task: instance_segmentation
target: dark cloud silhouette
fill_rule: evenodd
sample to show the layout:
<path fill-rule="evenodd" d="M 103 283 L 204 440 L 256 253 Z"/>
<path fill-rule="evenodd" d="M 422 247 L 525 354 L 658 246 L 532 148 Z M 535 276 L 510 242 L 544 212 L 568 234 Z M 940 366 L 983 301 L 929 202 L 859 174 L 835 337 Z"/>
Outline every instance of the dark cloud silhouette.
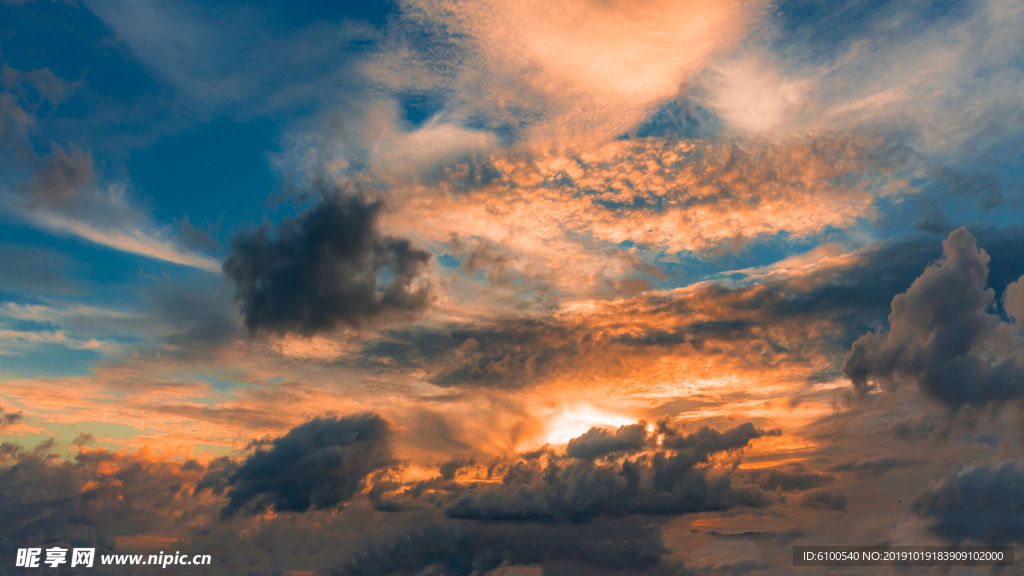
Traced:
<path fill-rule="evenodd" d="M 430 303 L 431 293 L 422 273 L 431 259 L 430 253 L 416 248 L 408 240 L 383 235 L 377 227 L 384 203 L 367 201 L 360 196 L 336 192 L 325 192 L 319 204 L 296 217 L 282 222 L 274 234 L 267 227 L 237 236 L 233 241 L 231 251 L 223 266 L 224 273 L 237 284 L 236 297 L 250 333 L 262 331 L 309 334 L 333 330 L 339 326 L 357 327 L 390 317 L 419 313 Z"/>
<path fill-rule="evenodd" d="M 464 458 L 456 457 L 443 463 L 439 467 L 439 473 L 441 474 L 442 478 L 449 481 L 454 479 L 459 470 L 475 464 L 475 457 Z"/>
<path fill-rule="evenodd" d="M 673 427 L 667 425 L 667 421 L 661 421 L 659 425 L 659 431 L 665 435 L 661 446 L 668 449 L 693 451 L 696 460 L 705 460 L 713 453 L 739 449 L 746 446 L 751 440 L 764 436 L 777 436 L 781 434 L 779 429 L 764 430 L 756 428 L 752 423 L 748 422 L 731 429 L 721 432 L 713 428 L 706 426 L 691 434 L 686 435 L 678 433 Z"/>
<path fill-rule="evenodd" d="M 921 494 L 913 504 L 913 510 L 920 516 L 932 521 L 929 527 L 932 532 L 954 542 L 970 540 L 989 545 L 1005 545 L 1024 542 L 1024 465 L 1018 462 L 1009 462 L 996 466 L 979 466 L 971 469 L 959 471 L 947 477 L 937 486 Z"/>
<path fill-rule="evenodd" d="M 844 495 L 834 494 L 822 491 L 816 491 L 805 494 L 800 501 L 800 507 L 810 509 L 834 511 L 842 511 L 847 509 L 847 499 Z"/>
<path fill-rule="evenodd" d="M 392 430 L 389 423 L 377 414 L 364 413 L 340 418 L 317 418 L 294 428 L 285 435 L 272 441 L 270 449 L 259 449 L 229 475 L 227 496 L 229 501 L 222 511 L 223 517 L 230 517 L 241 510 L 260 511 L 272 506 L 275 510 L 300 512 L 337 506 L 349 501 L 361 488 L 366 477 L 376 471 L 386 469 L 397 463 L 391 455 Z"/>
<path fill-rule="evenodd" d="M 648 442 L 647 425 L 643 420 L 635 424 L 622 426 L 614 432 L 601 428 L 592 428 L 582 435 L 569 441 L 566 452 L 569 457 L 589 460 L 593 460 L 611 455 L 636 452 L 645 448 Z"/>
<path fill-rule="evenodd" d="M 905 292 L 893 298 L 888 332 L 878 331 L 863 335 L 854 343 L 843 364 L 843 372 L 860 392 L 866 391 L 871 379 L 893 386 L 901 377 L 915 380 L 923 392 L 949 406 L 979 405 L 1021 398 L 1024 394 L 1024 367 L 1017 358 L 987 354 L 985 342 L 999 330 L 1002 323 L 998 315 L 990 313 L 996 292 L 986 286 L 990 256 L 983 250 L 979 250 L 974 237 L 963 227 L 950 234 L 943 244 L 943 257 L 924 271 Z"/>
<path fill-rule="evenodd" d="M 72 445 L 82 447 L 95 442 L 96 439 L 94 435 L 90 433 L 85 433 L 83 432 L 76 436 L 72 441 Z"/>

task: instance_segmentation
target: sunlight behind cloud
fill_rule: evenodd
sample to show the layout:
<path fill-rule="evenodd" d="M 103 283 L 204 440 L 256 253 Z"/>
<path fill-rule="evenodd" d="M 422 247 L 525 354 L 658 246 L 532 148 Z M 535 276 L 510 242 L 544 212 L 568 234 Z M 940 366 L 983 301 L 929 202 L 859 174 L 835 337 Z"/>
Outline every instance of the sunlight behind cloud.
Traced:
<path fill-rule="evenodd" d="M 556 445 L 566 444 L 572 439 L 586 432 L 593 427 L 617 428 L 621 426 L 636 423 L 637 418 L 587 404 L 566 407 L 548 419 L 549 425 L 544 434 L 544 443 Z"/>

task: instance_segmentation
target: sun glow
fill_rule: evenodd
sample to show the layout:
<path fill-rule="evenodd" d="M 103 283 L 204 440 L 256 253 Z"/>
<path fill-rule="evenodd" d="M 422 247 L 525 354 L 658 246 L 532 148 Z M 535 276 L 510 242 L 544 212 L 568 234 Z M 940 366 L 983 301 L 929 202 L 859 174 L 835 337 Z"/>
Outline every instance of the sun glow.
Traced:
<path fill-rule="evenodd" d="M 595 427 L 617 428 L 623 425 L 634 424 L 639 420 L 635 417 L 585 404 L 563 408 L 561 411 L 554 412 L 548 419 L 548 425 L 543 437 L 544 442 L 554 445 L 561 445 Z"/>

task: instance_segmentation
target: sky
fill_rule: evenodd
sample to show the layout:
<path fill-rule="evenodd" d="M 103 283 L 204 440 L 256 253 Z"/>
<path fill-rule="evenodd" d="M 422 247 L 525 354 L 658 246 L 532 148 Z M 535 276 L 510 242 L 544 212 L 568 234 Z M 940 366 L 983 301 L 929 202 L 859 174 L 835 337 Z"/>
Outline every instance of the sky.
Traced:
<path fill-rule="evenodd" d="M 242 3 L 138 0 L 1 0 L 0 7 L 0 539 L 1 574 L 13 569 L 18 547 L 91 546 L 102 552 L 211 554 L 212 566 L 168 568 L 168 574 L 697 575 L 863 574 L 865 569 L 793 567 L 793 545 L 1012 545 L 1024 541 L 1024 5 L 1014 0 L 387 0 Z M 1012 568 L 869 568 L 872 574 L 1011 574 Z"/>

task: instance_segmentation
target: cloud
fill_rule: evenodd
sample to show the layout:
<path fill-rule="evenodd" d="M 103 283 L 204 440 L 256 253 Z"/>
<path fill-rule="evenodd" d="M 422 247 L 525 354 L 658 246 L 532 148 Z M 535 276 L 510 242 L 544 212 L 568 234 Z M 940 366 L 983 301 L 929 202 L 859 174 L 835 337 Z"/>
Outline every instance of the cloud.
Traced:
<path fill-rule="evenodd" d="M 64 460 L 51 453 L 55 445 L 51 438 L 30 450 L 4 443 L 0 453 L 13 461 L 11 465 L 0 468 L 0 514 L 5 520 L 0 528 L 0 553 L 12 553 L 19 546 L 38 546 L 40 542 L 61 542 L 63 546 L 96 547 L 98 552 L 115 551 L 119 538 L 153 534 L 185 536 L 174 525 L 175 512 L 190 516 L 207 508 L 207 502 L 183 499 L 181 487 L 197 481 L 203 472 L 203 467 L 192 461 L 192 465 L 156 459 L 148 450 L 131 454 L 83 448 L 72 459 Z"/>
<path fill-rule="evenodd" d="M 302 512 L 340 506 L 351 499 L 360 489 L 366 476 L 376 471 L 386 469 L 397 464 L 391 454 L 392 426 L 377 414 L 366 413 L 337 418 L 319 417 L 294 428 L 285 435 L 272 441 L 269 449 L 259 449 L 230 473 L 227 495 L 229 501 L 222 511 L 222 517 L 229 518 L 241 510 L 258 512 L 271 507 L 278 512 Z"/>
<path fill-rule="evenodd" d="M 871 379 L 894 385 L 900 377 L 915 380 L 923 392 L 949 406 L 979 405 L 1016 399 L 1024 396 L 1024 367 L 1015 356 L 989 347 L 989 340 L 1006 328 L 997 315 L 989 312 L 995 299 L 995 292 L 986 286 L 990 256 L 978 248 L 975 239 L 964 227 L 950 234 L 943 244 L 943 257 L 925 270 L 905 292 L 893 298 L 888 332 L 878 331 L 860 336 L 846 356 L 842 369 L 858 391 L 865 392 Z"/>
<path fill-rule="evenodd" d="M 955 543 L 968 540 L 989 545 L 1002 545 L 1024 542 L 1024 466 L 1017 462 L 1006 462 L 995 466 L 984 465 L 961 470 L 945 478 L 935 487 L 922 493 L 913 504 L 913 511 L 920 516 L 931 521 L 929 528 L 932 532 Z"/>
<path fill-rule="evenodd" d="M 1004 291 L 1003 300 L 1004 309 L 1010 317 L 1016 321 L 1018 325 L 1024 327 L 1024 278 L 1023 278 L 1008 285 Z"/>
<path fill-rule="evenodd" d="M 647 445 L 648 440 L 646 422 L 641 421 L 635 424 L 621 426 L 618 430 L 611 432 L 602 428 L 592 428 L 582 435 L 569 441 L 566 450 L 567 457 L 587 460 L 594 460 L 611 455 L 629 453 L 643 450 Z"/>
<path fill-rule="evenodd" d="M 484 388 L 510 390 L 589 379 L 593 383 L 607 382 L 610 389 L 622 391 L 623 382 L 649 382 L 654 385 L 670 371 L 679 379 L 718 378 L 724 373 L 747 374 L 752 378 L 764 378 L 767 371 L 786 381 L 804 382 L 816 374 L 835 372 L 833 356 L 849 349 L 853 341 L 883 318 L 893 295 L 913 281 L 915 267 L 923 266 L 938 253 L 932 242 L 910 240 L 835 256 L 820 255 L 801 265 L 777 270 L 741 270 L 727 275 L 738 281 L 708 282 L 673 290 L 654 291 L 615 299 L 578 297 L 562 305 L 556 314 L 489 314 L 490 318 L 389 329 L 362 344 L 357 356 L 360 365 L 377 370 L 415 372 L 436 385 L 451 388 Z M 664 366 L 656 378 L 649 372 L 652 365 Z M 710 370 L 705 361 L 714 356 L 717 368 Z"/>
<path fill-rule="evenodd" d="M 93 224 L 86 219 L 82 220 L 47 211 L 26 214 L 27 218 L 42 227 L 61 234 L 70 234 L 100 245 L 117 250 L 171 263 L 212 272 L 219 272 L 222 266 L 218 261 L 202 254 L 182 249 L 176 242 L 166 239 L 160 231 L 152 229 L 153 225 L 145 220 L 126 221 L 122 227 L 111 227 L 103 223 Z"/>
<path fill-rule="evenodd" d="M 343 84 L 351 84 L 354 73 L 346 53 L 361 44 L 372 44 L 380 36 L 375 26 L 354 18 L 345 18 L 345 12 L 359 12 L 349 7 L 340 11 L 338 21 L 310 21 L 291 29 L 279 25 L 271 14 L 224 6 L 218 9 L 194 5 L 170 6 L 148 1 L 128 2 L 121 0 L 90 0 L 83 3 L 110 27 L 117 39 L 140 61 L 170 83 L 189 100 L 187 107 L 196 107 L 203 117 L 215 112 L 243 114 L 272 113 L 326 100 L 333 102 L 344 97 Z"/>
<path fill-rule="evenodd" d="M 428 30 L 449 42 L 433 49 L 397 40 L 367 64 L 368 77 L 392 89 L 423 91 L 440 88 L 458 95 L 450 105 L 454 116 L 486 119 L 497 129 L 520 130 L 541 138 L 571 134 L 610 136 L 623 133 L 649 114 L 659 101 L 674 96 L 685 81 L 707 63 L 711 55 L 736 43 L 760 11 L 761 4 L 680 2 L 653 0 L 638 2 L 574 0 L 555 7 L 539 1 L 517 2 L 499 0 L 467 4 L 434 1 L 402 3 L 403 25 Z"/>
<path fill-rule="evenodd" d="M 522 276 L 574 294 L 605 290 L 612 281 L 633 279 L 646 270 L 625 243 L 659 254 L 710 257 L 717 251 L 768 242 L 781 236 L 811 240 L 830 228 L 848 230 L 861 221 L 874 218 L 876 199 L 907 162 L 900 150 L 888 150 L 884 140 L 835 133 L 781 140 L 738 141 L 670 140 L 655 138 L 611 142 L 600 145 L 569 145 L 556 150 L 505 151 L 485 157 L 464 158 L 444 164 L 427 181 L 396 187 L 394 194 L 399 197 L 386 221 L 387 229 L 403 236 L 445 243 L 469 270 L 483 268 L 492 280 Z"/>
<path fill-rule="evenodd" d="M 759 32 L 751 35 L 743 47 L 712 61 L 695 81 L 697 99 L 715 111 L 734 132 L 779 135 L 837 129 L 889 131 L 895 129 L 913 133 L 911 137 L 920 151 L 947 150 L 991 129 L 989 118 L 1000 117 L 1004 127 L 1019 130 L 1021 120 L 1012 103 L 1021 86 L 1020 37 L 1014 32 L 1020 28 L 1024 12 L 1011 2 L 992 0 L 939 4 L 915 1 L 883 3 L 868 10 L 862 1 L 843 1 L 782 4 L 773 16 L 765 19 Z"/>
<path fill-rule="evenodd" d="M 432 255 L 415 247 L 408 240 L 382 235 L 377 225 L 384 204 L 336 191 L 327 191 L 318 205 L 280 224 L 275 235 L 266 227 L 236 237 L 223 267 L 225 275 L 236 283 L 236 296 L 250 334 L 265 331 L 280 333 L 295 332 L 306 335 L 330 331 L 340 326 L 355 328 L 394 317 L 411 316 L 425 309 L 431 300 L 430 286 L 422 275 Z"/>
<path fill-rule="evenodd" d="M 12 90 L 0 92 L 0 143 L 16 152 L 16 167 L 9 171 L 15 177 L 28 176 L 22 183 L 0 182 L 0 202 L 25 221 L 55 233 L 72 235 L 96 244 L 158 260 L 215 272 L 219 271 L 220 264 L 209 257 L 183 247 L 129 202 L 126 196 L 127 186 L 123 184 L 100 185 L 97 178 L 95 162 L 91 153 L 73 145 L 66 148 L 57 143 L 49 143 L 49 154 L 45 157 L 36 152 L 32 138 L 38 110 L 45 100 L 52 107 L 63 102 L 76 85 L 57 78 L 48 68 L 24 73 L 3 63 L 2 70 L 4 87 Z M 32 100 L 25 89 L 30 84 L 39 96 L 39 101 Z"/>
<path fill-rule="evenodd" d="M 831 483 L 834 479 L 831 475 L 814 472 L 790 472 L 774 469 L 750 471 L 749 475 L 754 482 L 766 490 L 779 490 L 783 492 L 802 491 L 822 486 Z"/>
<path fill-rule="evenodd" d="M 852 461 L 846 462 L 830 467 L 827 471 L 834 472 L 853 472 L 858 474 L 876 476 L 881 476 L 894 469 L 916 465 L 918 462 L 914 460 L 900 457 L 887 457 L 876 459 L 857 462 Z"/>
<path fill-rule="evenodd" d="M 705 460 L 714 453 L 739 449 L 747 445 L 751 440 L 765 436 L 778 436 L 782 433 L 779 429 L 766 430 L 758 429 L 752 423 L 748 422 L 731 429 L 721 432 L 709 426 L 705 426 L 696 432 L 687 435 L 679 434 L 676 429 L 663 422 L 659 424 L 659 431 L 665 435 L 661 445 L 665 448 L 680 451 L 692 451 L 695 458 L 699 461 Z"/>
<path fill-rule="evenodd" d="M 20 412 L 16 412 L 4 411 L 6 410 L 0 406 L 0 434 L 9 426 L 18 422 L 23 418 L 23 414 Z"/>
<path fill-rule="evenodd" d="M 461 469 L 472 466 L 476 463 L 474 457 L 467 458 L 455 457 L 443 463 L 439 466 L 439 473 L 444 480 L 452 481 Z"/>
<path fill-rule="evenodd" d="M 205 229 L 192 225 L 186 214 L 180 221 L 181 234 L 182 238 L 187 245 L 193 248 L 203 250 L 216 250 L 220 248 L 220 244 L 214 237 L 210 230 Z"/>
<path fill-rule="evenodd" d="M 96 438 L 93 434 L 85 432 L 78 434 L 72 441 L 71 444 L 76 446 L 83 447 L 91 443 L 95 442 Z"/>
<path fill-rule="evenodd" d="M 452 518 L 501 521 L 530 520 L 549 522 L 584 522 L 607 516 L 618 517 L 634 514 L 675 515 L 695 512 L 727 510 L 737 506 L 765 507 L 767 500 L 757 487 L 733 487 L 731 473 L 706 466 L 714 455 L 743 448 L 753 439 L 778 433 L 757 429 L 750 422 L 722 432 L 708 428 L 689 435 L 673 433 L 670 441 L 667 432 L 673 429 L 666 423 L 659 427 L 665 438 L 661 444 L 636 457 L 601 463 L 579 458 L 563 462 L 550 454 L 544 467 L 538 459 L 518 460 L 506 466 L 501 485 L 495 487 L 483 486 L 465 493 L 444 510 Z M 592 430 L 569 443 L 588 457 L 597 454 L 609 454 L 609 437 Z M 626 428 L 622 434 L 626 438 L 637 435 L 636 429 Z"/>
<path fill-rule="evenodd" d="M 800 507 L 808 509 L 836 511 L 842 511 L 847 509 L 847 498 L 843 495 L 830 493 L 821 491 L 807 493 L 800 499 Z"/>
<path fill-rule="evenodd" d="M 351 559 L 330 572 L 334 576 L 380 576 L 399 573 L 428 573 L 449 576 L 468 576 L 472 574 L 499 574 L 493 570 L 503 566 L 535 566 L 552 575 L 591 574 L 595 576 L 633 574 L 658 575 L 679 574 L 682 566 L 674 566 L 663 558 L 667 552 L 658 527 L 636 522 L 618 522 L 602 525 L 561 525 L 556 527 L 534 524 L 431 524 L 421 528 L 404 532 L 387 542 L 371 544 L 353 554 Z"/>
<path fill-rule="evenodd" d="M 92 185 L 95 177 L 92 155 L 73 147 L 70 154 L 57 144 L 51 146 L 50 155 L 36 173 L 33 181 L 25 188 L 32 201 L 48 206 L 61 206 L 86 187 Z"/>

